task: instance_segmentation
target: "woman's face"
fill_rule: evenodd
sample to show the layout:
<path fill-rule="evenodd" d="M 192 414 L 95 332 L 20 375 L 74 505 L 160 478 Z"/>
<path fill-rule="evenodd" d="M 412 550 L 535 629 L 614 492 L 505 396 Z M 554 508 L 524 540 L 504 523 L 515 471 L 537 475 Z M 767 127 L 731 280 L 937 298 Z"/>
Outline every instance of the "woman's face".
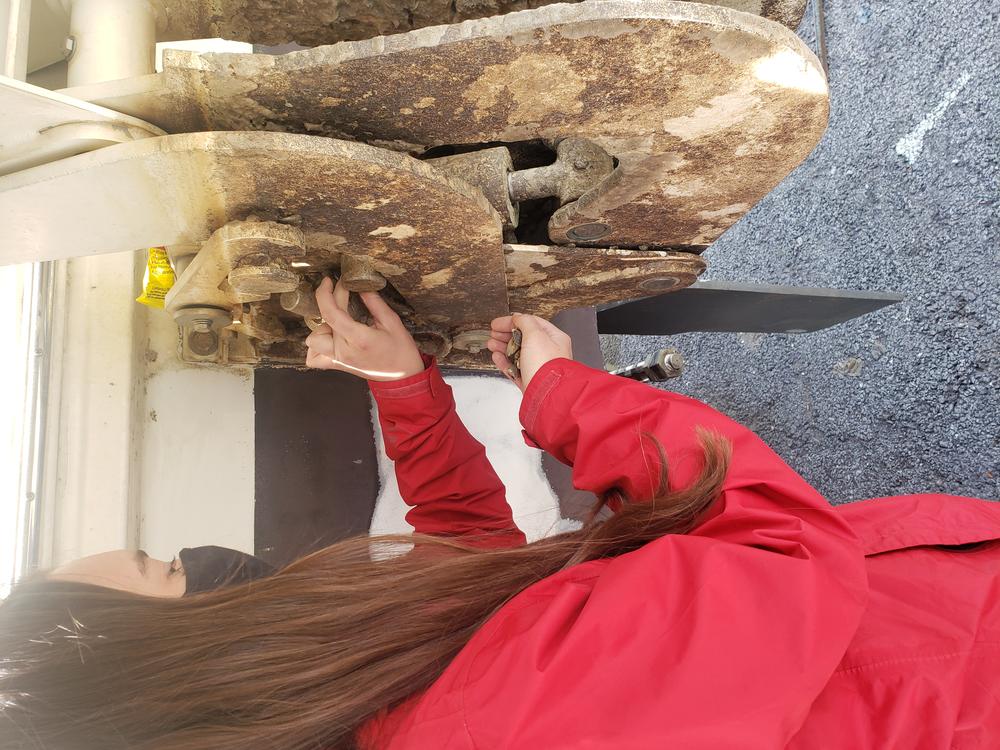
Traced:
<path fill-rule="evenodd" d="M 144 550 L 116 550 L 77 559 L 58 567 L 49 573 L 49 579 L 92 584 L 148 596 L 169 598 L 184 596 L 186 589 L 186 578 L 179 557 L 170 562 L 150 558 Z"/>

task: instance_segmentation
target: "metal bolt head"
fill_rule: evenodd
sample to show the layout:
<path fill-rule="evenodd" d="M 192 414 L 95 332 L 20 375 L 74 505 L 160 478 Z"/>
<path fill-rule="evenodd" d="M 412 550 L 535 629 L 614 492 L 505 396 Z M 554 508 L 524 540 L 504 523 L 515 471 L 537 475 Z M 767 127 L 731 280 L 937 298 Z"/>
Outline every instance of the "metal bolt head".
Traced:
<path fill-rule="evenodd" d="M 236 265 L 239 266 L 266 266 L 273 265 L 271 258 L 266 252 L 253 252 L 240 257 Z"/>
<path fill-rule="evenodd" d="M 668 276 L 645 279 L 639 284 L 639 288 L 644 291 L 653 292 L 665 292 L 674 289 L 680 284 L 680 280 L 676 277 Z"/>
<path fill-rule="evenodd" d="M 452 347 L 452 341 L 444 332 L 428 328 L 423 328 L 411 332 L 418 348 L 421 352 L 435 357 L 441 359 L 449 353 Z"/>
<path fill-rule="evenodd" d="M 668 379 L 680 377 L 683 373 L 685 365 L 683 356 L 676 352 L 665 354 L 661 361 L 661 368 L 663 376 Z"/>
<path fill-rule="evenodd" d="M 611 233 L 611 228 L 608 224 L 594 222 L 580 225 L 573 227 L 567 231 L 567 236 L 570 240 L 577 241 L 593 241 L 601 238 Z"/>
<path fill-rule="evenodd" d="M 228 279 L 231 288 L 239 294 L 265 295 L 295 290 L 298 286 L 300 280 L 298 274 L 276 265 L 254 266 L 247 266 L 236 267 L 229 272 Z"/>
<path fill-rule="evenodd" d="M 355 276 L 350 278 L 342 276 L 341 279 L 345 287 L 352 292 L 378 292 L 385 288 L 386 284 L 386 280 L 380 274 L 376 277 Z"/>
<path fill-rule="evenodd" d="M 375 270 L 367 258 L 345 254 L 341 256 L 340 281 L 350 292 L 369 292 L 380 291 L 385 288 L 387 282 L 383 275 Z"/>
<path fill-rule="evenodd" d="M 193 330 L 188 334 L 187 341 L 188 347 L 191 352 L 197 356 L 206 357 L 213 355 L 218 351 L 219 345 L 219 335 L 210 328 L 207 330 Z"/>
<path fill-rule="evenodd" d="M 282 308 L 287 311 L 294 311 L 303 299 L 304 295 L 298 289 L 290 291 L 281 293 L 279 299 L 279 303 Z"/>
<path fill-rule="evenodd" d="M 473 354 L 477 354 L 483 351 L 486 347 L 486 343 L 490 337 L 490 331 L 484 330 L 469 330 L 461 333 L 454 337 L 453 342 L 453 348 L 465 351 Z"/>
<path fill-rule="evenodd" d="M 175 322 L 189 331 L 199 324 L 203 327 L 207 323 L 209 329 L 223 328 L 232 322 L 232 315 L 230 311 L 225 309 L 207 306 L 190 306 L 174 311 Z"/>

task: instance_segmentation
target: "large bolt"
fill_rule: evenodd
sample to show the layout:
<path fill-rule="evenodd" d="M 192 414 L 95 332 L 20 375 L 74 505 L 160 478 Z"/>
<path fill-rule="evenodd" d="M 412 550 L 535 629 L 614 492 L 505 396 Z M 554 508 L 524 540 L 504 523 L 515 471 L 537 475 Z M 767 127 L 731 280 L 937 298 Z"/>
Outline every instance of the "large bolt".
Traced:
<path fill-rule="evenodd" d="M 670 276 L 665 276 L 643 280 L 638 287 L 644 291 L 655 292 L 665 292 L 675 288 L 681 283 L 678 278 Z"/>
<path fill-rule="evenodd" d="M 135 77 L 154 73 L 156 34 L 156 10 L 151 0 L 74 0 L 60 4 L 70 9 L 69 36 L 75 41 L 67 73 L 67 82 L 70 87 Z"/>
<path fill-rule="evenodd" d="M 439 329 L 425 325 L 415 325 L 408 322 L 404 322 L 418 348 L 421 352 L 440 359 L 444 358 L 452 350 L 452 341 L 446 333 Z"/>
<path fill-rule="evenodd" d="M 570 228 L 567 232 L 567 237 L 573 241 L 593 241 L 606 236 L 611 232 L 611 227 L 603 223 L 587 223 Z"/>
<path fill-rule="evenodd" d="M 685 363 L 683 356 L 678 352 L 671 352 L 662 357 L 662 365 L 665 372 L 668 373 L 668 377 L 676 377 L 680 375 L 684 369 Z"/>
<path fill-rule="evenodd" d="M 315 294 L 311 284 L 303 281 L 296 290 L 280 294 L 279 303 L 283 309 L 298 315 L 302 317 L 307 327 L 314 331 L 321 324 L 322 316 L 315 298 Z"/>
<path fill-rule="evenodd" d="M 188 307 L 177 310 L 174 314 L 175 321 L 181 326 L 186 345 L 189 352 L 197 357 L 206 358 L 212 357 L 218 353 L 221 341 L 220 330 L 230 324 L 232 317 L 228 310 L 210 307 Z"/>
<path fill-rule="evenodd" d="M 452 343 L 453 348 L 462 350 L 474 354 L 478 354 L 488 347 L 485 346 L 490 337 L 490 331 L 482 329 L 465 331 L 455 336 Z"/>
<path fill-rule="evenodd" d="M 518 225 L 519 211 L 515 203 L 512 203 L 508 181 L 509 175 L 514 169 L 509 149 L 502 146 L 425 160 L 434 167 L 454 175 L 470 183 L 481 190 L 484 196 L 498 212 L 505 227 L 513 228 Z"/>
<path fill-rule="evenodd" d="M 317 304 L 312 286 L 307 282 L 303 282 L 294 290 L 282 293 L 279 299 L 281 307 L 287 311 L 292 312 L 305 318 L 320 318 L 321 314 Z"/>
<path fill-rule="evenodd" d="M 299 283 L 299 278 L 298 274 L 274 264 L 265 265 L 247 265 L 238 267 L 231 270 L 228 276 L 229 284 L 233 291 L 241 295 L 262 296 L 296 290 Z"/>
<path fill-rule="evenodd" d="M 206 329 L 202 329 L 196 328 L 190 331 L 187 338 L 188 349 L 194 354 L 201 357 L 207 357 L 213 355 L 218 351 L 220 340 L 218 335 L 210 326 Z"/>
<path fill-rule="evenodd" d="M 379 291 L 386 287 L 386 279 L 378 272 L 374 268 L 368 260 L 354 256 L 343 254 L 341 258 L 340 280 L 348 290 L 354 292 Z"/>
<path fill-rule="evenodd" d="M 348 306 L 348 313 L 355 321 L 363 323 L 367 325 L 371 323 L 372 320 L 370 312 L 365 304 L 356 292 L 349 293 Z"/>

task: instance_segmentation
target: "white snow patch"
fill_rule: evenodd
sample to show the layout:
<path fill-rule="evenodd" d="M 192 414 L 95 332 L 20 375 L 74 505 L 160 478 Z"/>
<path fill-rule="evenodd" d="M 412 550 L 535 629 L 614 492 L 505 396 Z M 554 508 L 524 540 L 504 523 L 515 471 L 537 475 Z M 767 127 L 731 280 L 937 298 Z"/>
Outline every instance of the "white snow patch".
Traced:
<path fill-rule="evenodd" d="M 899 140 L 895 147 L 895 151 L 905 159 L 910 165 L 914 164 L 921 154 L 925 137 L 940 121 L 946 111 L 972 77 L 968 72 L 963 72 L 957 81 L 944 95 L 939 103 L 928 113 L 924 117 L 914 129 Z"/>
<path fill-rule="evenodd" d="M 459 414 L 474 437 L 485 445 L 488 457 L 507 489 L 507 499 L 513 511 L 515 521 L 530 541 L 580 527 L 577 521 L 561 518 L 558 500 L 545 477 L 541 464 L 541 451 L 530 448 L 524 443 L 517 415 L 521 396 L 520 392 L 513 384 L 495 377 L 465 375 L 446 378 L 453 390 Z M 371 534 L 407 534 L 413 530 L 404 517 L 409 508 L 401 499 L 392 462 L 385 453 L 377 417 L 377 409 L 372 408 L 380 478 L 380 489 L 370 529 Z"/>

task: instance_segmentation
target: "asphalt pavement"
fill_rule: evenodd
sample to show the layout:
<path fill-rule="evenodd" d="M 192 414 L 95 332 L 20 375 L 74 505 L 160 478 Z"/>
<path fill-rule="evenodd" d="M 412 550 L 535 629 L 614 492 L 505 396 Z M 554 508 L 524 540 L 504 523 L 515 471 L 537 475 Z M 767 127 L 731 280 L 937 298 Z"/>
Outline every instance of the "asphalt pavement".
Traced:
<path fill-rule="evenodd" d="M 975 1 L 827 0 L 825 13 L 831 98 L 830 129 L 809 159 L 708 250 L 708 280 L 896 291 L 906 295 L 904 303 L 824 331 L 803 335 L 689 334 L 669 337 L 604 336 L 601 343 L 608 363 L 625 364 L 667 344 L 683 351 L 688 370 L 668 387 L 704 400 L 755 430 L 794 468 L 835 503 L 897 493 L 938 492 L 1000 499 L 1000 94 L 1000 3 Z M 798 33 L 815 48 L 815 5 L 808 10 Z"/>

